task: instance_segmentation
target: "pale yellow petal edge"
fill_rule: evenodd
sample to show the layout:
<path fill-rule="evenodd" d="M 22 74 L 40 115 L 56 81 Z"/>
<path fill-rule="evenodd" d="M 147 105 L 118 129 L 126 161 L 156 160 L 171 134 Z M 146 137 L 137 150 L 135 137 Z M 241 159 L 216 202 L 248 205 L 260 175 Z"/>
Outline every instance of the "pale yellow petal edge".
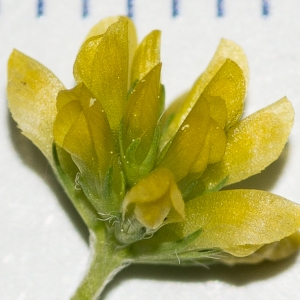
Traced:
<path fill-rule="evenodd" d="M 7 91 L 8 105 L 14 119 L 18 124 L 24 135 L 30 139 L 43 153 L 51 164 L 53 166 L 52 150 L 53 136 L 52 130 L 55 117 L 57 113 L 56 108 L 56 98 L 59 91 L 65 88 L 54 74 L 41 64 L 35 60 L 15 49 L 11 55 L 8 62 L 8 78 Z"/>

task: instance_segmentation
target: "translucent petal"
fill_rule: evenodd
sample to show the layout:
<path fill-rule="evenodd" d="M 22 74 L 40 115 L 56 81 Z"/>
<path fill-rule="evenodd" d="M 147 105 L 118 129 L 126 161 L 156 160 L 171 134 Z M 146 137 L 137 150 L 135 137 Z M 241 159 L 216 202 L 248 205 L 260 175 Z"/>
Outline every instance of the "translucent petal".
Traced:
<path fill-rule="evenodd" d="M 209 166 L 203 175 L 203 180 L 208 190 L 211 189 L 226 177 L 228 177 L 226 184 L 231 184 L 247 178 L 260 172 L 277 159 L 281 153 L 286 143 L 293 124 L 294 112 L 291 104 L 285 97 L 275 103 L 251 115 L 238 123 L 227 132 L 227 144 L 225 153 L 222 161 L 216 164 Z"/>
<path fill-rule="evenodd" d="M 226 136 L 224 131 L 220 126 L 219 124 L 213 121 L 212 120 L 209 133 L 211 141 L 209 155 L 208 164 L 212 164 L 220 161 L 223 157 L 225 152 L 226 144 Z"/>
<path fill-rule="evenodd" d="M 203 95 L 208 102 L 210 111 L 210 115 L 213 120 L 220 126 L 220 128 L 224 129 L 227 123 L 227 109 L 226 104 L 224 99 L 223 99 L 219 96 L 213 96 L 208 93 L 204 93 Z"/>
<path fill-rule="evenodd" d="M 216 163 L 222 159 L 225 152 L 226 144 L 226 137 L 224 131 L 215 121 L 211 119 L 209 131 L 204 145 L 196 161 L 193 165 L 190 170 L 191 173 L 201 173 L 204 171 L 208 164 Z"/>
<path fill-rule="evenodd" d="M 211 141 L 210 128 L 209 130 L 202 148 L 198 155 L 196 160 L 195 161 L 192 165 L 189 171 L 191 173 L 198 173 L 198 178 L 200 174 L 201 175 L 206 168 L 209 160 L 210 154 L 211 145 Z M 210 127 L 211 129 L 211 124 Z"/>
<path fill-rule="evenodd" d="M 215 53 L 207 68 L 206 69 L 197 80 L 193 87 L 191 92 L 189 96 L 185 102 L 185 109 L 188 109 L 188 107 L 192 107 L 199 96 L 203 92 L 206 87 L 226 61 L 228 59 L 236 63 L 241 70 L 245 80 L 245 90 L 248 85 L 249 71 L 247 59 L 245 54 L 242 48 L 238 45 L 232 41 L 224 39 L 221 40 Z M 229 109 L 229 117 L 231 114 L 233 119 L 238 119 L 238 117 L 234 117 Z M 237 103 L 237 106 L 242 107 L 244 103 Z"/>
<path fill-rule="evenodd" d="M 52 154 L 53 135 L 52 132 L 53 123 L 56 115 L 56 97 L 58 92 L 65 88 L 62 84 L 52 72 L 35 60 L 14 49 L 9 59 L 8 66 L 8 81 L 7 90 L 8 104 L 13 117 L 16 121 L 23 132 L 43 153 L 51 164 L 54 165 Z"/>
<path fill-rule="evenodd" d="M 242 113 L 246 89 L 246 82 L 242 71 L 236 63 L 228 59 L 227 59 L 210 80 L 203 88 L 201 86 L 201 96 L 206 98 L 208 102 L 212 101 L 212 109 L 214 112 L 216 117 L 222 118 L 222 125 L 226 120 L 226 127 L 229 128 L 239 119 Z M 188 114 L 191 109 L 195 104 L 199 96 L 197 82 L 184 101 L 183 105 L 179 109 L 174 115 L 163 136 L 162 140 L 162 144 L 166 143 L 172 137 Z M 216 103 L 218 103 L 218 99 L 222 106 L 217 109 Z M 224 100 L 226 108 L 221 104 Z M 224 107 L 223 114 L 221 108 Z"/>
<path fill-rule="evenodd" d="M 241 264 L 256 264 L 266 260 L 272 261 L 276 261 L 284 259 L 292 255 L 299 250 L 300 246 L 300 233 L 297 231 L 291 235 L 279 241 L 275 242 L 265 245 L 251 255 L 244 257 L 237 257 L 230 255 L 222 255 L 218 260 L 228 265 Z"/>
<path fill-rule="evenodd" d="M 117 22 L 121 18 L 118 16 L 114 16 L 112 17 L 108 17 L 103 19 L 91 28 L 91 29 L 85 39 L 86 40 L 94 36 L 102 35 L 107 31 L 108 27 Z M 122 17 L 124 20 L 125 18 L 128 23 L 128 32 L 129 52 L 129 68 L 130 66 L 135 52 L 137 47 L 137 35 L 134 23 L 133 22 L 130 18 L 123 16 Z"/>
<path fill-rule="evenodd" d="M 88 88 L 102 104 L 107 115 L 110 125 L 113 130 L 117 130 L 121 119 L 122 118 L 127 95 L 130 57 L 130 48 L 128 23 L 127 19 L 121 17 L 118 22 L 112 24 L 102 36 L 92 37 L 83 44 L 79 52 L 74 65 L 74 77 L 78 83 L 83 82 Z"/>
<path fill-rule="evenodd" d="M 151 70 L 143 79 L 139 81 L 129 95 L 124 115 L 123 140 L 124 147 L 125 149 L 134 141 L 139 138 L 140 142 L 138 149 L 136 151 L 136 160 L 141 163 L 144 160 L 148 153 L 153 140 L 160 113 L 160 76 L 161 64 L 159 64 Z"/>
<path fill-rule="evenodd" d="M 216 51 L 213 57 L 205 71 L 199 78 L 197 81 L 201 87 L 201 83 L 204 88 L 217 72 L 227 59 L 234 61 L 241 69 L 245 77 L 246 82 L 246 86 L 248 86 L 249 76 L 249 70 L 247 58 L 242 48 L 237 44 L 231 40 L 221 39 Z"/>
<path fill-rule="evenodd" d="M 188 248 L 189 250 L 196 249 L 200 249 L 219 248 L 236 256 L 244 256 L 249 255 L 263 245 L 278 241 L 296 232 L 300 226 L 300 205 L 294 203 L 279 196 L 271 194 L 267 192 L 254 190 L 233 190 L 212 193 L 196 198 L 185 203 L 185 208 L 186 218 L 185 222 L 171 224 L 161 229 L 161 234 L 167 240 L 168 233 L 175 238 L 187 236 L 201 228 L 202 230 L 200 235 Z"/>
<path fill-rule="evenodd" d="M 161 32 L 157 30 L 154 30 L 145 37 L 136 50 L 133 61 L 131 75 L 131 86 L 138 80 L 142 79 L 146 74 L 160 62 L 160 42 Z"/>
<path fill-rule="evenodd" d="M 168 218 L 167 222 L 175 222 L 182 221 L 184 217 L 184 203 L 182 199 L 181 194 L 177 187 L 172 173 L 166 169 L 156 169 L 146 177 L 138 182 L 127 194 L 123 203 L 123 214 L 127 214 L 132 208 L 135 216 L 139 222 L 148 228 L 155 229 L 162 225 L 166 218 Z M 169 219 L 170 212 L 171 214 Z"/>
<path fill-rule="evenodd" d="M 206 138 L 209 131 L 211 120 L 208 102 L 201 96 L 189 114 L 186 118 L 176 134 L 170 145 L 165 147 L 169 147 L 164 156 L 157 166 L 167 168 L 175 175 L 176 181 L 178 181 L 187 175 L 197 160 L 201 151 L 205 144 Z"/>
<path fill-rule="evenodd" d="M 215 97 L 220 98 L 225 102 L 227 110 L 226 109 L 227 117 L 227 128 L 232 126 L 239 119 L 241 115 L 243 110 L 244 100 L 246 92 L 246 87 L 244 75 L 242 71 L 235 62 L 227 59 L 215 75 L 209 82 L 203 91 L 203 95 L 208 98 Z"/>
<path fill-rule="evenodd" d="M 86 165 L 90 167 L 92 172 L 98 176 L 98 171 L 104 176 L 109 168 L 114 152 L 114 142 L 105 113 L 100 103 L 89 91 L 82 83 L 80 85 L 69 91 L 66 90 L 59 93 L 57 101 L 57 106 L 59 110 L 55 120 L 53 129 L 55 141 L 59 146 L 63 148 L 73 156 L 85 162 Z"/>

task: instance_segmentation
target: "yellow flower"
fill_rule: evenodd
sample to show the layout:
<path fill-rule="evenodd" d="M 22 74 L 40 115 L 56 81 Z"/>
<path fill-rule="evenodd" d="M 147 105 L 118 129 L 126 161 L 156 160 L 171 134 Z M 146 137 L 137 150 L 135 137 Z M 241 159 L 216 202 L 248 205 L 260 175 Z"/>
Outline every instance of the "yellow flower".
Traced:
<path fill-rule="evenodd" d="M 248 79 L 247 60 L 241 48 L 231 41 L 222 40 L 210 64 L 185 97 L 174 103 L 164 112 L 164 89 L 160 81 L 161 64 L 160 59 L 160 31 L 152 31 L 138 46 L 134 25 L 130 19 L 122 17 L 104 19 L 92 29 L 80 49 L 74 64 L 74 76 L 77 84 L 72 90 L 66 90 L 62 84 L 48 69 L 15 49 L 9 59 L 7 93 L 11 112 L 23 132 L 46 156 L 65 190 L 90 230 L 95 254 L 89 272 L 73 299 L 90 299 L 101 292 L 108 278 L 125 264 L 137 262 L 170 263 L 197 261 L 206 261 L 211 254 L 222 253 L 222 260 L 227 263 L 242 261 L 251 263 L 266 259 L 280 259 L 299 248 L 300 206 L 283 198 L 267 192 L 254 190 L 219 190 L 223 187 L 242 180 L 260 172 L 279 157 L 286 143 L 293 124 L 294 113 L 290 102 L 284 98 L 246 118 L 241 120 Z"/>

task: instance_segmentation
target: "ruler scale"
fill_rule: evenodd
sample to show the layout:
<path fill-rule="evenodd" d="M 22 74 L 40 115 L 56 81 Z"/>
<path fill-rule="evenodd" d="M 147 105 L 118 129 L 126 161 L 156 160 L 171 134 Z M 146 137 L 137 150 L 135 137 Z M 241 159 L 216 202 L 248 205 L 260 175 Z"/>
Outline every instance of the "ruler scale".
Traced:
<path fill-rule="evenodd" d="M 127 16 L 131 18 L 133 17 L 134 11 L 133 6 L 134 8 L 134 0 L 128 0 L 127 3 Z"/>
<path fill-rule="evenodd" d="M 173 0 L 172 3 L 172 16 L 175 17 L 179 14 L 179 0 Z"/>
<path fill-rule="evenodd" d="M 89 0 L 83 0 L 82 9 L 82 15 L 84 18 L 88 16 L 89 12 Z"/>
<path fill-rule="evenodd" d="M 224 1 L 222 0 L 217 0 L 217 16 L 219 17 L 223 17 L 224 15 Z"/>
<path fill-rule="evenodd" d="M 267 0 L 262 0 L 262 15 L 264 16 L 268 16 L 269 14 L 269 1 Z"/>
<path fill-rule="evenodd" d="M 38 0 L 37 5 L 37 17 L 41 17 L 44 13 L 44 1 L 42 0 Z"/>
<path fill-rule="evenodd" d="M 225 15 L 225 0 L 216 0 L 216 13 L 217 17 L 224 17 Z M 270 1 L 268 0 L 261 0 L 261 13 L 264 18 L 270 14 Z M 180 13 L 180 0 L 172 0 L 171 6 L 172 16 L 172 17 L 176 17 L 181 14 Z M 42 17 L 45 13 L 45 0 L 37 0 L 37 17 Z M 89 6 L 90 8 L 90 1 L 88 0 L 82 0 L 82 13 L 81 13 L 83 18 L 87 17 L 90 13 Z M 127 0 L 127 16 L 131 18 L 135 17 L 134 16 L 134 12 L 135 2 L 134 0 Z M 181 0 L 182 3 L 185 0 Z"/>

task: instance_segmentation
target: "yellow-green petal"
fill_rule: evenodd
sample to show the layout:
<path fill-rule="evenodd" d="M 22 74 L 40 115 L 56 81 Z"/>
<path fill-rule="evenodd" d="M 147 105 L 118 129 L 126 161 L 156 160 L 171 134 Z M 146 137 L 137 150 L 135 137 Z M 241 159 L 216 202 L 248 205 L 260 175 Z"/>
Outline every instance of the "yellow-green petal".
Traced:
<path fill-rule="evenodd" d="M 242 71 L 245 77 L 246 85 L 248 87 L 249 75 L 249 70 L 247 58 L 245 54 L 243 49 L 237 44 L 233 41 L 222 38 L 218 46 L 214 55 L 205 71 L 201 75 L 197 81 L 195 85 L 198 83 L 199 85 L 198 89 L 199 89 L 198 93 L 205 88 L 205 87 L 218 71 L 227 59 L 234 61 L 239 67 Z"/>
<path fill-rule="evenodd" d="M 300 205 L 294 203 L 279 196 L 264 191 L 250 190 L 231 190 L 211 193 L 204 196 L 200 196 L 185 203 L 185 209 L 186 217 L 185 222 L 168 225 L 160 230 L 160 237 L 164 236 L 164 240 L 182 238 L 200 229 L 202 230 L 201 234 L 193 243 L 188 246 L 188 250 L 219 248 L 236 256 L 244 256 L 249 255 L 265 244 L 279 241 L 297 231 L 300 226 Z"/>
<path fill-rule="evenodd" d="M 190 110 L 195 104 L 200 95 L 206 98 L 208 102 L 212 101 L 212 110 L 216 116 L 222 120 L 222 125 L 226 120 L 226 128 L 230 128 L 233 124 L 237 122 L 241 115 L 243 110 L 244 100 L 246 92 L 246 82 L 242 70 L 234 61 L 227 59 L 206 85 L 201 90 L 201 94 L 195 91 L 194 92 L 195 86 L 188 95 L 183 104 L 175 114 L 167 128 L 162 138 L 162 144 L 165 144 L 174 134 L 187 116 Z M 221 108 L 224 106 L 224 101 L 226 108 L 222 114 Z M 218 110 L 216 105 L 219 101 L 221 105 Z M 191 97 L 194 101 L 189 101 Z M 197 100 L 195 95 L 197 95 Z"/>
<path fill-rule="evenodd" d="M 135 152 L 135 158 L 139 164 L 144 160 L 148 153 L 151 145 L 153 141 L 154 135 L 160 114 L 160 78 L 161 64 L 159 64 L 147 73 L 145 77 L 141 79 L 130 93 L 125 110 L 124 116 L 123 139 L 124 148 L 126 149 L 132 143 L 136 141 L 136 139 L 140 139 L 140 143 L 138 148 Z"/>
<path fill-rule="evenodd" d="M 55 141 L 59 146 L 63 148 L 73 156 L 82 161 L 89 167 L 91 172 L 98 178 L 99 172 L 104 177 L 108 169 L 111 164 L 111 160 L 114 154 L 114 142 L 110 128 L 105 113 L 101 104 L 89 91 L 83 83 L 71 90 L 65 90 L 60 92 L 57 99 L 58 114 L 55 120 L 53 129 Z"/>
<path fill-rule="evenodd" d="M 167 223 L 174 222 L 183 221 L 184 217 L 184 202 L 180 192 L 174 180 L 174 176 L 169 170 L 160 168 L 162 169 L 156 169 L 146 177 L 140 180 L 127 194 L 123 202 L 123 216 L 127 215 L 133 212 L 139 222 L 148 228 L 152 229 L 156 229 L 162 225 L 166 221 Z"/>
<path fill-rule="evenodd" d="M 8 81 L 7 90 L 8 104 L 13 117 L 21 129 L 24 135 L 30 139 L 43 153 L 51 164 L 54 167 L 52 153 L 53 135 L 52 130 L 53 124 L 56 114 L 56 97 L 58 92 L 64 88 L 63 84 L 59 81 L 55 75 L 40 63 L 15 49 L 11 55 L 8 62 Z"/>
<path fill-rule="evenodd" d="M 215 97 L 220 98 L 224 101 L 226 105 L 227 121 L 226 127 L 228 128 L 238 121 L 243 111 L 244 101 L 245 96 L 246 92 L 246 84 L 244 75 L 241 69 L 234 61 L 227 59 L 215 75 L 209 82 L 205 88 L 202 94 L 209 99 Z"/>
<path fill-rule="evenodd" d="M 106 113 L 111 127 L 114 131 L 118 129 L 123 114 L 127 96 L 130 56 L 129 26 L 126 18 L 121 17 L 117 22 L 112 24 L 102 36 L 90 37 L 82 46 L 79 52 L 74 65 L 74 77 L 78 83 L 83 82 L 88 88 L 102 104 Z"/>
<path fill-rule="evenodd" d="M 219 163 L 209 166 L 203 175 L 203 180 L 208 189 L 213 189 L 215 185 L 219 184 L 223 179 L 227 177 L 226 185 L 231 184 L 242 180 L 259 173 L 278 158 L 282 151 L 287 141 L 293 124 L 294 116 L 294 112 L 291 104 L 285 97 L 271 105 L 251 115 L 238 123 L 227 132 L 227 144 L 225 153 L 223 158 Z"/>
<path fill-rule="evenodd" d="M 160 62 L 160 42 L 161 32 L 157 30 L 154 30 L 145 37 L 136 50 L 133 61 L 132 65 L 131 76 L 131 86 L 138 80 L 140 80 L 153 68 Z"/>
<path fill-rule="evenodd" d="M 244 75 L 245 79 L 245 87 L 247 88 L 248 84 L 249 72 L 248 64 L 246 56 L 242 48 L 237 44 L 232 41 L 224 39 L 221 40 L 213 57 L 205 71 L 199 77 L 194 84 L 191 90 L 185 99 L 180 100 L 181 105 L 178 106 L 177 111 L 169 127 L 168 132 L 165 138 L 167 139 L 171 137 L 183 121 L 190 110 L 194 105 L 203 91 L 225 62 L 228 59 L 234 61 L 239 67 Z M 239 106 L 243 107 L 243 103 L 239 103 L 238 107 Z M 238 119 L 236 116 L 234 119 Z"/>
<path fill-rule="evenodd" d="M 221 96 L 213 96 L 206 92 L 202 94 L 208 102 L 210 111 L 211 118 L 218 124 L 220 128 L 224 129 L 227 123 L 228 116 L 227 111 L 227 107 L 225 101 L 225 99 L 220 97 Z"/>
<path fill-rule="evenodd" d="M 218 260 L 228 265 L 241 264 L 256 264 L 266 260 L 272 261 L 276 261 L 284 259 L 294 254 L 299 250 L 300 246 L 300 235 L 299 230 L 291 235 L 279 241 L 268 244 L 263 246 L 251 255 L 244 257 L 236 257 L 232 255 L 222 255 Z"/>
<path fill-rule="evenodd" d="M 211 142 L 210 143 L 210 148 L 209 155 L 208 164 L 212 164 L 220 161 L 223 157 L 225 152 L 226 146 L 226 141 L 227 143 L 226 136 L 224 131 L 220 126 L 220 125 L 212 120 L 209 133 Z"/>
<path fill-rule="evenodd" d="M 96 36 L 103 35 L 110 26 L 115 23 L 120 19 L 120 16 L 111 16 L 113 17 L 108 17 L 103 19 L 91 28 L 91 29 L 85 39 L 86 40 L 87 40 L 92 37 Z M 137 46 L 138 43 L 136 30 L 133 21 L 129 18 L 125 16 L 122 16 L 122 18 L 126 19 L 128 23 L 128 28 L 129 60 L 129 71 L 131 68 L 131 66 L 133 59 Z"/>
<path fill-rule="evenodd" d="M 119 21 L 120 16 L 110 16 L 112 17 L 108 17 L 101 20 L 92 27 L 85 38 L 85 40 L 87 40 L 92 37 L 96 36 L 103 35 L 110 26 L 115 23 Z"/>
<path fill-rule="evenodd" d="M 168 149 L 161 160 L 158 164 L 158 167 L 167 168 L 173 173 L 177 181 L 181 180 L 184 177 L 192 170 L 205 144 L 206 138 L 209 131 L 211 120 L 209 106 L 204 97 L 200 97 L 200 98 L 184 121 L 170 144 L 166 146 Z"/>

